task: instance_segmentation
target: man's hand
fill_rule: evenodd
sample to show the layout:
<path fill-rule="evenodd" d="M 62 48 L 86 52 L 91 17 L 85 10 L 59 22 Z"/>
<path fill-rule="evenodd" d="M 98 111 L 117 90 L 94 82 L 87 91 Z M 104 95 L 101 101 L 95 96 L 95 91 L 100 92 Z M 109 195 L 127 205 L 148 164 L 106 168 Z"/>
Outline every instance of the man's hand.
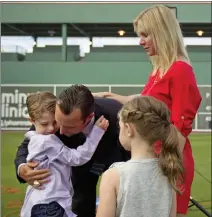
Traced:
<path fill-rule="evenodd" d="M 20 166 L 19 172 L 19 176 L 23 179 L 30 185 L 34 186 L 34 181 L 38 181 L 40 184 L 40 186 L 35 188 L 39 189 L 43 189 L 45 188 L 41 185 L 50 181 L 50 178 L 46 178 L 50 176 L 50 174 L 51 174 L 49 169 L 45 169 L 35 170 L 33 169 L 38 166 L 39 163 L 35 162 L 27 162 L 29 163 Z"/>

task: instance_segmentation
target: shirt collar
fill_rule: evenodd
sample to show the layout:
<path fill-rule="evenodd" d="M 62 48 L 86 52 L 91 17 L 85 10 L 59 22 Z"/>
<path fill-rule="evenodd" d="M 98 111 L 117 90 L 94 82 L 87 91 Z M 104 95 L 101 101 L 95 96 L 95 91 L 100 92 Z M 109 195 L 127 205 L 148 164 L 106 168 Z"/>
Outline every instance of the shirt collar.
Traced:
<path fill-rule="evenodd" d="M 83 133 L 87 136 L 91 131 L 93 127 L 95 118 L 94 115 L 91 120 L 83 130 L 82 133 Z"/>

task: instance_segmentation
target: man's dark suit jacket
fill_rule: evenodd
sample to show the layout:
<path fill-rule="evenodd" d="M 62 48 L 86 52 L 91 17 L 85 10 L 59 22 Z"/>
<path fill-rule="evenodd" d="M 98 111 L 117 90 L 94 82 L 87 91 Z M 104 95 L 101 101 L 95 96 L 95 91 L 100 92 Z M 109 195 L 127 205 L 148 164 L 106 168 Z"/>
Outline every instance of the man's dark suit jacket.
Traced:
<path fill-rule="evenodd" d="M 102 115 L 109 120 L 109 126 L 106 132 L 100 142 L 93 156 L 89 162 L 82 166 L 77 167 L 73 167 L 73 171 L 72 182 L 77 182 L 85 178 L 85 174 L 92 169 L 92 167 L 95 163 L 99 164 L 103 164 L 105 170 L 114 162 L 122 161 L 126 161 L 129 157 L 129 153 L 126 152 L 121 146 L 119 142 L 119 131 L 118 120 L 117 116 L 118 112 L 121 108 L 122 105 L 116 101 L 111 99 L 99 98 L 95 98 L 95 121 Z M 68 148 L 76 148 L 84 143 L 85 139 L 84 135 L 81 133 L 74 135 L 70 137 L 66 137 L 65 135 L 60 135 L 58 131 L 56 134 Z M 19 165 L 26 162 L 26 158 L 28 154 L 28 146 L 29 140 L 25 139 L 18 148 L 15 160 L 16 174 L 17 174 L 17 170 Z M 25 183 L 25 181 L 17 175 L 18 179 L 21 183 Z M 30 130 L 34 130 L 33 126 Z"/>

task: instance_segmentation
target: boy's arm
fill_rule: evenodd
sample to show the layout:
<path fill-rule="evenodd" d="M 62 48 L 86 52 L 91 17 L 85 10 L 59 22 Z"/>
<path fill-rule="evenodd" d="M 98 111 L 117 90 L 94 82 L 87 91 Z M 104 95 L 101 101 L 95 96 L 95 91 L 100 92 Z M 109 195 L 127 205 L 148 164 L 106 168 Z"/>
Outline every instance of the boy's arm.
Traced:
<path fill-rule="evenodd" d="M 17 169 L 17 176 L 22 178 L 23 182 L 27 182 L 29 185 L 33 185 L 33 182 L 38 179 L 41 184 L 47 182 L 45 179 L 50 175 L 49 170 L 47 169 L 43 169 L 35 170 L 33 169 L 39 165 L 39 160 L 42 160 L 46 154 L 45 150 L 44 149 L 45 145 L 45 141 L 42 137 L 32 136 L 34 137 L 28 136 L 35 134 L 35 131 L 28 131 L 25 135 L 25 139 L 27 142 L 26 146 L 26 150 L 24 154 L 24 163 L 16 164 L 19 165 Z M 33 162 L 31 161 L 36 160 Z M 22 145 L 24 145 L 23 142 Z"/>
<path fill-rule="evenodd" d="M 94 125 L 94 126 L 90 134 L 88 135 L 84 144 L 80 146 L 76 149 L 70 149 L 63 145 L 60 151 L 57 156 L 57 159 L 62 162 L 71 166 L 79 166 L 84 164 L 88 162 L 92 157 L 101 139 L 105 132 L 104 130 Z"/>

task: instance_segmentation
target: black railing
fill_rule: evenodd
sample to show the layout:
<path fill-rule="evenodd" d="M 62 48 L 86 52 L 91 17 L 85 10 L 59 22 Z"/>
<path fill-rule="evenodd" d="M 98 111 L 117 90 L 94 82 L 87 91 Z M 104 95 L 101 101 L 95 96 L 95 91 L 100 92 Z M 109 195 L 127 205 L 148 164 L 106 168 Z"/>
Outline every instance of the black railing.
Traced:
<path fill-rule="evenodd" d="M 212 214 L 210 213 L 203 207 L 195 200 L 191 197 L 190 198 L 191 205 L 189 205 L 189 208 L 193 206 L 195 206 L 203 213 L 207 216 L 210 217 L 212 217 Z"/>

